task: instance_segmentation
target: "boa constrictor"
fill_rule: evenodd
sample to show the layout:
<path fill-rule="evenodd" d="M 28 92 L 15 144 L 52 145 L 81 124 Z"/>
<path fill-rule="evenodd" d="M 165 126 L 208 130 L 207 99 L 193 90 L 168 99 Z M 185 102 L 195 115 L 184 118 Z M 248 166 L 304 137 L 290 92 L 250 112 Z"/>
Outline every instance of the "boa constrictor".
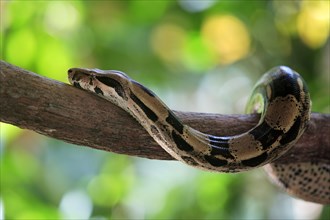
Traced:
<path fill-rule="evenodd" d="M 311 163 L 297 164 L 293 166 L 278 165 L 269 164 L 288 151 L 303 133 L 310 119 L 311 105 L 310 96 L 306 84 L 299 74 L 287 67 L 281 66 L 272 69 L 263 76 L 256 85 L 248 106 L 248 112 L 261 112 L 259 123 L 252 129 L 244 133 L 233 136 L 216 136 L 200 132 L 182 123 L 175 115 L 154 93 L 144 86 L 130 78 L 124 73 L 119 71 L 79 68 L 72 68 L 68 71 L 70 83 L 76 87 L 93 92 L 120 107 L 136 119 L 161 147 L 176 159 L 194 167 L 206 170 L 222 172 L 239 172 L 268 164 L 268 171 L 275 180 L 291 194 L 306 200 L 321 203 L 329 203 L 330 199 L 329 191 L 330 171 L 328 164 Z"/>

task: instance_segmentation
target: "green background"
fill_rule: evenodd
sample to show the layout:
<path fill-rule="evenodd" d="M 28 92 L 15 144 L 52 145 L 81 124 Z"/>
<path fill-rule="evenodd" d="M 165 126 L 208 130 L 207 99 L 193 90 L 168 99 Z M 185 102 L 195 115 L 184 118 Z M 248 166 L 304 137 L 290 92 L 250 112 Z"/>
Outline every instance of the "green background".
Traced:
<path fill-rule="evenodd" d="M 263 73 L 274 66 L 287 65 L 299 72 L 308 83 L 313 102 L 313 111 L 325 113 L 330 112 L 329 95 L 329 46 L 329 1 L 143 1 L 119 1 L 1 1 L 1 59 L 50 78 L 67 83 L 67 70 L 72 67 L 80 67 L 121 70 L 153 90 L 173 109 L 185 111 L 214 112 L 229 114 L 244 112 L 245 103 L 254 84 Z M 1 181 L 0 210 L 2 219 L 329 219 L 329 207 L 316 206 L 294 199 L 282 192 L 270 183 L 262 169 L 238 174 L 224 174 L 210 173 L 194 169 L 177 162 L 156 161 L 114 154 L 75 146 L 2 123 L 1 128 Z M 311 211 L 310 215 L 302 211 Z"/>

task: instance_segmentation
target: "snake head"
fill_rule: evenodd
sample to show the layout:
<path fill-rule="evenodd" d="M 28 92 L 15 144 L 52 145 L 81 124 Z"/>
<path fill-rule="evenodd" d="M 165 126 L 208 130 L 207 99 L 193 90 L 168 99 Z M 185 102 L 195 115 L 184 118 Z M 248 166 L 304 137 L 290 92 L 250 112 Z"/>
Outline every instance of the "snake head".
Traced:
<path fill-rule="evenodd" d="M 102 70 L 98 69 L 76 68 L 72 68 L 68 70 L 68 78 L 70 83 L 76 87 L 93 92 L 99 95 L 105 96 L 105 98 L 110 99 L 110 101 L 118 100 L 117 98 L 123 99 L 127 100 L 127 95 L 129 91 L 129 84 L 131 80 L 127 75 L 122 72 L 115 70 Z"/>

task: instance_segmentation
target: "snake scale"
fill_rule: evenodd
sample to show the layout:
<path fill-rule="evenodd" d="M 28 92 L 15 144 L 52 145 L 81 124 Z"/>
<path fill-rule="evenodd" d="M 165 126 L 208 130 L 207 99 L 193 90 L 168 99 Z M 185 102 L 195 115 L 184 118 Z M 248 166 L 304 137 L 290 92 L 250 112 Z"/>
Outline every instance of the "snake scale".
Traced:
<path fill-rule="evenodd" d="M 176 159 L 191 166 L 204 170 L 220 172 L 239 172 L 266 165 L 266 169 L 270 176 L 290 194 L 305 200 L 325 204 L 330 204 L 330 165 L 322 163 L 296 163 L 289 165 L 276 164 L 272 162 L 287 152 L 299 138 L 307 127 L 310 118 L 311 108 L 310 96 L 306 84 L 300 75 L 288 67 L 278 66 L 265 73 L 256 85 L 251 96 L 246 113 L 260 112 L 260 119 L 257 125 L 247 132 L 233 136 L 216 136 L 198 131 L 182 123 L 172 111 L 149 89 L 130 78 L 125 73 L 114 70 L 105 70 L 81 68 L 72 68 L 68 70 L 69 82 L 76 87 L 92 92 L 120 107 L 136 119 L 160 146 Z"/>

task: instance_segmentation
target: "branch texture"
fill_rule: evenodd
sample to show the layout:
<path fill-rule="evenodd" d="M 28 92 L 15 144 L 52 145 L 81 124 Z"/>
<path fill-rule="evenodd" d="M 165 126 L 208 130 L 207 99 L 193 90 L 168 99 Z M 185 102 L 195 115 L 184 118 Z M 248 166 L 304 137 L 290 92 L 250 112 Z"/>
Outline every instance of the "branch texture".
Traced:
<path fill-rule="evenodd" d="M 44 135 L 75 144 L 117 153 L 154 159 L 170 160 L 174 159 L 163 150 L 131 116 L 118 107 L 92 94 L 64 83 L 49 79 L 2 61 L 0 61 L 1 68 L 0 73 L 0 97 L 1 101 L 0 114 L 0 121 L 12 124 L 21 128 L 33 130 Z M 310 125 L 298 142 L 287 154 L 278 159 L 276 163 L 285 163 L 313 161 L 324 161 L 330 164 L 330 142 L 329 138 L 330 124 L 330 114 L 312 113 Z M 258 115 L 228 115 L 182 112 L 175 112 L 183 122 L 200 131 L 216 135 L 234 135 L 245 131 L 253 127 L 258 121 Z"/>

